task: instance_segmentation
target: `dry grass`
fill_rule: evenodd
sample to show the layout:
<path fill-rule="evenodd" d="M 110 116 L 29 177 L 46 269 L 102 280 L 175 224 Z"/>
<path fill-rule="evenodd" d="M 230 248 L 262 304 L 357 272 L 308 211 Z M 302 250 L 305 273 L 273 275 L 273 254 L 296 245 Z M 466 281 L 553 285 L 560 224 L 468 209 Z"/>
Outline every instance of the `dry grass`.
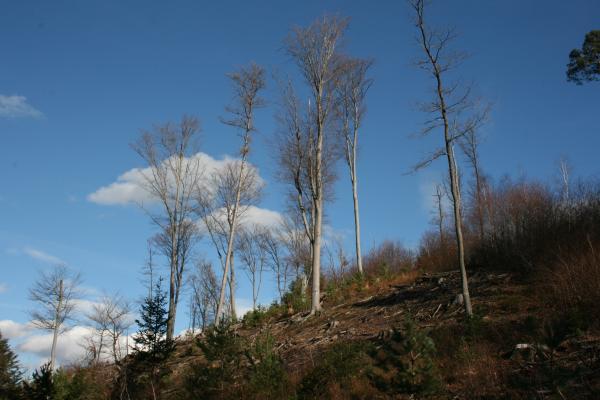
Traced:
<path fill-rule="evenodd" d="M 563 313 L 567 314 L 575 312 L 583 314 L 596 324 L 600 319 L 600 286 L 600 257 L 591 241 L 588 241 L 587 245 L 581 252 L 568 254 L 560 257 L 548 274 L 551 279 L 545 278 L 547 283 L 541 296 L 546 299 Z"/>

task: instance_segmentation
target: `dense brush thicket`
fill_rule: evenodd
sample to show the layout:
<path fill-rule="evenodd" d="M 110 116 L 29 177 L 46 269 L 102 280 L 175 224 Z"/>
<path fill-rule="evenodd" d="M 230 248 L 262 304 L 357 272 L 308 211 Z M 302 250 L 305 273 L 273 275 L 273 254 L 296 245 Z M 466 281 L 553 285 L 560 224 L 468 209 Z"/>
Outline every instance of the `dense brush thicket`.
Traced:
<path fill-rule="evenodd" d="M 549 185 L 523 180 L 515 182 L 505 178 L 499 184 L 486 186 L 480 205 L 475 198 L 466 205 L 467 215 L 465 223 L 467 260 L 469 272 L 486 271 L 507 272 L 514 273 L 530 283 L 540 295 L 566 313 L 579 312 L 594 316 L 596 320 L 600 315 L 596 306 L 600 300 L 600 260 L 597 253 L 600 248 L 600 190 L 596 183 L 579 183 L 572 189 L 553 190 Z M 416 261 L 417 268 L 427 271 L 438 271 L 453 270 L 457 268 L 456 253 L 452 225 L 445 225 L 441 231 L 429 231 L 424 235 Z"/>

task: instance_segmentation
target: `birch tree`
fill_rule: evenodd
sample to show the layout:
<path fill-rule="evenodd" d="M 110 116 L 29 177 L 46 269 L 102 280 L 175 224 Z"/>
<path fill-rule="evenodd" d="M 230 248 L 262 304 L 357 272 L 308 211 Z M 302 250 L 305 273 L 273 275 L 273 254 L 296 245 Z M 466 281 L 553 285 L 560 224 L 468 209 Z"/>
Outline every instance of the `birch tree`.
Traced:
<path fill-rule="evenodd" d="M 155 126 L 150 131 L 143 131 L 141 137 L 132 147 L 148 165 L 148 169 L 142 170 L 143 187 L 158 206 L 139 204 L 146 210 L 152 221 L 160 230 L 153 242 L 167 258 L 169 267 L 168 316 L 167 339 L 173 340 L 177 309 L 185 268 L 189 260 L 188 255 L 197 234 L 195 226 L 191 221 L 193 208 L 193 194 L 202 176 L 202 166 L 198 157 L 194 157 L 197 152 L 196 138 L 199 132 L 199 123 L 196 118 L 184 116 L 178 124 L 169 123 Z"/>
<path fill-rule="evenodd" d="M 321 256 L 323 213 L 323 208 L 325 197 L 324 170 L 325 159 L 332 156 L 327 151 L 327 142 L 334 140 L 331 134 L 336 98 L 336 90 L 343 64 L 338 49 L 347 25 L 347 20 L 334 17 L 322 17 L 306 28 L 297 27 L 290 34 L 285 43 L 287 52 L 296 63 L 307 86 L 310 96 L 309 107 L 307 111 L 307 125 L 304 131 L 306 140 L 303 141 L 307 175 L 307 181 L 311 204 L 312 221 L 311 232 L 307 234 L 312 242 L 312 294 L 311 315 L 321 311 L 320 294 Z"/>
<path fill-rule="evenodd" d="M 461 274 L 463 300 L 467 316 L 471 317 L 473 313 L 469 291 L 468 280 L 465 262 L 465 256 L 461 209 L 461 198 L 458 166 L 454 149 L 455 142 L 461 138 L 468 132 L 477 128 L 482 121 L 482 115 L 472 112 L 474 105 L 470 98 L 470 89 L 461 87 L 458 83 L 448 84 L 446 79 L 449 71 L 457 66 L 464 57 L 462 54 L 449 52 L 449 44 L 455 36 L 451 30 L 439 31 L 430 29 L 425 22 L 425 0 L 410 0 L 410 4 L 414 10 L 416 17 L 415 21 L 418 32 L 418 40 L 424 54 L 424 58 L 418 61 L 417 65 L 431 76 L 435 83 L 435 98 L 423 107 L 424 111 L 432 115 L 422 134 L 427 134 L 438 129 L 442 129 L 443 139 L 443 146 L 433 152 L 431 156 L 418 164 L 415 168 L 420 168 L 428 165 L 439 157 L 445 157 L 448 165 L 449 178 L 454 216 L 454 224 L 459 265 Z"/>
<path fill-rule="evenodd" d="M 36 304 L 36 308 L 30 312 L 32 319 L 32 323 L 38 328 L 52 332 L 53 337 L 52 342 L 49 367 L 51 371 L 54 370 L 56 359 L 56 350 L 59 335 L 65 332 L 67 328 L 67 322 L 72 319 L 76 306 L 76 301 L 81 295 L 79 288 L 81 281 L 80 275 L 69 271 L 65 265 L 57 265 L 49 272 L 42 271 L 39 277 L 29 292 L 29 298 Z"/>
<path fill-rule="evenodd" d="M 349 172 L 352 190 L 355 230 L 355 246 L 357 267 L 360 274 L 363 275 L 363 270 L 361 250 L 360 224 L 359 211 L 357 165 L 357 153 L 359 130 L 361 127 L 364 114 L 366 109 L 365 104 L 365 100 L 368 90 L 372 83 L 372 79 L 367 78 L 367 74 L 369 69 L 372 64 L 371 60 L 355 59 L 350 58 L 345 61 L 344 73 L 341 76 L 340 82 L 337 86 L 340 106 L 341 128 L 344 144 L 344 153 Z"/>

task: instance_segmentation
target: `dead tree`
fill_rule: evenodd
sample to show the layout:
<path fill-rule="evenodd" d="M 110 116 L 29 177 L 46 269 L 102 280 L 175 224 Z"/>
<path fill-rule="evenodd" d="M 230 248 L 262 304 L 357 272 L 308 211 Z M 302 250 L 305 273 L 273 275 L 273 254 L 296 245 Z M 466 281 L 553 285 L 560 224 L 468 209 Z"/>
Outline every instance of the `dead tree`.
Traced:
<path fill-rule="evenodd" d="M 468 132 L 477 129 L 483 119 L 481 113 L 469 113 L 473 108 L 473 103 L 470 99 L 470 92 L 469 87 L 461 91 L 461 86 L 457 84 L 448 84 L 445 79 L 449 70 L 457 66 L 464 57 L 460 54 L 448 52 L 448 47 L 455 34 L 451 31 L 437 31 L 429 29 L 425 22 L 425 0 L 409 0 L 416 14 L 416 26 L 418 30 L 418 40 L 424 53 L 425 57 L 416 64 L 431 75 L 435 83 L 435 98 L 422 108 L 433 116 L 422 133 L 425 134 L 442 127 L 443 137 L 443 146 L 437 150 L 425 160 L 416 165 L 416 169 L 426 166 L 436 159 L 445 156 L 447 160 L 453 209 L 458 258 L 461 274 L 463 299 L 466 313 L 468 317 L 472 317 L 472 309 L 465 260 L 465 256 L 461 210 L 461 198 L 458 166 L 454 150 L 454 144 Z"/>
<path fill-rule="evenodd" d="M 92 311 L 87 317 L 94 325 L 96 333 L 99 337 L 99 349 L 96 361 L 99 361 L 101 357 L 103 344 L 104 339 L 109 339 L 110 353 L 115 365 L 119 365 L 123 356 L 122 352 L 123 346 L 121 342 L 122 337 L 128 329 L 133 323 L 133 319 L 131 315 L 131 308 L 128 302 L 121 296 L 117 294 L 110 296 L 104 296 L 99 303 L 94 305 Z"/>
<path fill-rule="evenodd" d="M 291 267 L 285 252 L 285 237 L 282 225 L 267 229 L 262 229 L 258 237 L 259 243 L 266 258 L 266 263 L 274 274 L 280 301 L 282 299 L 287 288 L 291 273 Z"/>
<path fill-rule="evenodd" d="M 363 271 L 361 248 L 360 226 L 358 192 L 357 159 L 358 136 L 366 109 L 365 102 L 366 95 L 372 83 L 372 79 L 367 78 L 368 70 L 372 64 L 372 60 L 354 59 L 350 58 L 345 61 L 345 66 L 340 81 L 337 86 L 339 99 L 339 110 L 341 121 L 341 129 L 343 138 L 345 159 L 348 166 L 352 189 L 355 229 L 355 247 L 358 272 L 362 275 Z"/>
<path fill-rule="evenodd" d="M 570 176 L 572 171 L 572 167 L 567 158 L 563 156 L 559 159 L 558 166 L 559 171 L 558 178 L 560 183 L 561 189 L 561 197 L 564 204 L 568 205 L 570 201 L 570 189 L 571 185 L 570 180 Z"/>
<path fill-rule="evenodd" d="M 262 278 L 264 269 L 266 262 L 266 256 L 264 248 L 261 244 L 261 236 L 264 229 L 256 225 L 241 230 L 239 236 L 236 246 L 237 253 L 243 265 L 252 287 L 253 305 L 253 311 L 256 310 L 259 295 L 262 283 Z"/>
<path fill-rule="evenodd" d="M 321 255 L 323 208 L 325 197 L 324 170 L 325 159 L 331 156 L 327 151 L 327 141 L 335 140 L 331 137 L 332 123 L 335 117 L 334 113 L 336 97 L 336 89 L 342 69 L 342 58 L 339 54 L 338 49 L 347 25 L 347 20 L 334 17 L 322 17 L 306 28 L 296 27 L 288 37 L 285 44 L 288 53 L 298 66 L 310 93 L 310 106 L 307 112 L 306 141 L 305 155 L 308 166 L 308 184 L 312 209 L 313 220 L 311 237 L 313 242 L 312 251 L 312 297 L 311 314 L 321 311 L 320 294 Z"/>
<path fill-rule="evenodd" d="M 467 131 L 459 142 L 465 156 L 473 171 L 474 185 L 473 195 L 475 214 L 477 222 L 479 239 L 483 240 L 485 233 L 486 217 L 485 198 L 487 190 L 486 189 L 486 180 L 481 168 L 479 156 L 479 150 L 480 138 L 478 132 L 472 129 Z"/>
<path fill-rule="evenodd" d="M 234 291 L 235 287 L 234 272 L 231 261 L 233 255 L 235 234 L 237 226 L 238 212 L 243 180 L 247 164 L 247 160 L 250 150 L 252 135 L 256 130 L 254 123 L 254 109 L 264 106 L 264 102 L 258 93 L 265 88 L 264 70 L 255 64 L 251 65 L 229 75 L 234 87 L 235 96 L 234 105 L 226 107 L 226 111 L 232 116 L 228 119 L 223 117 L 222 122 L 240 130 L 240 136 L 242 140 L 242 146 L 240 150 L 240 158 L 239 169 L 235 199 L 230 217 L 231 221 L 228 236 L 224 267 L 224 273 L 222 279 L 216 319 L 216 324 L 220 323 L 224 307 L 226 282 L 231 268 L 230 285 L 231 298 L 234 302 Z"/>
<path fill-rule="evenodd" d="M 190 279 L 190 285 L 192 292 L 192 313 L 190 327 L 192 330 L 199 325 L 197 319 L 200 319 L 200 327 L 203 332 L 209 324 L 213 323 L 216 315 L 218 300 L 219 289 L 217 279 L 211 263 L 203 261 L 196 264 L 196 267 Z"/>
<path fill-rule="evenodd" d="M 40 276 L 29 292 L 29 299 L 36 303 L 36 309 L 30 312 L 33 324 L 40 329 L 51 331 L 53 335 L 50 358 L 50 370 L 54 370 L 56 359 L 56 351 L 58 336 L 66 330 L 66 323 L 72 319 L 76 304 L 75 302 L 81 294 L 79 288 L 81 281 L 80 275 L 70 272 L 68 268 L 64 265 L 57 265 L 49 272 L 41 272 Z"/>
<path fill-rule="evenodd" d="M 169 340 L 173 339 L 177 307 L 185 268 L 193 241 L 196 234 L 195 225 L 191 222 L 193 207 L 192 196 L 202 176 L 202 167 L 199 159 L 193 156 L 197 153 L 195 138 L 199 131 L 199 123 L 196 118 L 184 116 L 180 123 L 155 126 L 152 130 L 143 132 L 139 140 L 132 146 L 148 165 L 149 172 L 143 173 L 144 187 L 154 201 L 160 203 L 160 212 L 148 212 L 152 220 L 159 228 L 159 232 L 154 243 L 167 258 L 170 272 L 169 283 L 169 300 L 168 313 L 169 317 L 167 335 Z"/>
<path fill-rule="evenodd" d="M 223 295 L 223 305 L 227 286 L 229 286 L 230 297 L 229 304 L 232 319 L 236 319 L 235 302 L 235 275 L 233 265 L 233 252 L 230 256 L 228 272 L 226 272 L 226 255 L 229 249 L 230 237 L 235 244 L 235 236 L 231 237 L 231 232 L 235 232 L 243 222 L 244 216 L 250 207 L 258 202 L 262 191 L 262 183 L 255 168 L 247 163 L 243 169 L 243 175 L 239 176 L 242 160 L 229 161 L 222 169 L 214 171 L 207 184 L 198 187 L 196 194 L 196 214 L 201 220 L 204 228 L 217 253 L 223 271 L 222 282 L 220 289 L 219 300 Z M 221 314 L 224 313 L 225 308 L 221 308 Z"/>
<path fill-rule="evenodd" d="M 314 246 L 314 228 L 315 214 L 310 189 L 310 182 L 311 164 L 308 152 L 309 148 L 308 123 L 305 112 L 290 82 L 282 89 L 282 106 L 277 117 L 280 133 L 277 139 L 277 161 L 279 165 L 279 172 L 278 179 L 290 187 L 288 195 L 292 218 L 300 221 L 304 233 L 310 243 L 311 251 Z"/>

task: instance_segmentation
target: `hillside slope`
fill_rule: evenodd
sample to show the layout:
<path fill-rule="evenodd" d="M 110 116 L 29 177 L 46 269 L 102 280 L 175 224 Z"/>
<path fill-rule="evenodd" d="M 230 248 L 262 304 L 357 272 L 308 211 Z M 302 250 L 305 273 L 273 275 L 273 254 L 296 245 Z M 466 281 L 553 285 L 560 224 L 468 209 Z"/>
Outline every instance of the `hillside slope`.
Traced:
<path fill-rule="evenodd" d="M 460 300 L 460 277 L 457 272 L 401 277 L 396 283 L 367 288 L 355 293 L 342 303 L 328 306 L 319 316 L 313 317 L 300 313 L 288 317 L 268 318 L 255 327 L 240 323 L 233 327 L 238 336 L 250 345 L 267 332 L 274 338 L 274 350 L 281 358 L 291 386 L 300 388 L 300 398 L 401 398 L 420 397 L 465 399 L 476 398 L 525 398 L 547 399 L 594 398 L 600 391 L 600 338 L 593 329 L 581 329 L 581 322 L 554 315 L 551 308 L 537 300 L 530 286 L 511 274 L 475 273 L 470 278 L 471 291 L 477 317 L 466 323 Z M 408 321 L 414 321 L 419 330 L 435 343 L 436 352 L 431 355 L 432 367 L 430 372 L 436 382 L 434 390 L 417 392 L 415 388 L 398 383 L 396 377 L 406 372 L 405 351 L 412 355 L 420 350 L 402 348 L 398 353 L 398 332 L 402 333 Z M 202 363 L 203 353 L 191 342 L 182 342 L 180 346 L 180 357 L 172 361 L 175 373 L 173 382 L 183 382 L 189 368 Z M 327 371 L 332 375 L 321 383 L 315 395 L 302 395 L 312 371 Z M 356 351 L 362 353 L 358 367 L 345 369 L 357 358 L 351 354 L 347 361 L 341 356 L 352 343 L 365 344 Z M 417 368 L 413 376 L 419 382 L 419 372 Z M 174 395 L 180 390 L 173 388 L 169 391 Z M 331 352 L 336 361 L 329 362 Z M 251 399 L 253 394 L 245 392 Z"/>

